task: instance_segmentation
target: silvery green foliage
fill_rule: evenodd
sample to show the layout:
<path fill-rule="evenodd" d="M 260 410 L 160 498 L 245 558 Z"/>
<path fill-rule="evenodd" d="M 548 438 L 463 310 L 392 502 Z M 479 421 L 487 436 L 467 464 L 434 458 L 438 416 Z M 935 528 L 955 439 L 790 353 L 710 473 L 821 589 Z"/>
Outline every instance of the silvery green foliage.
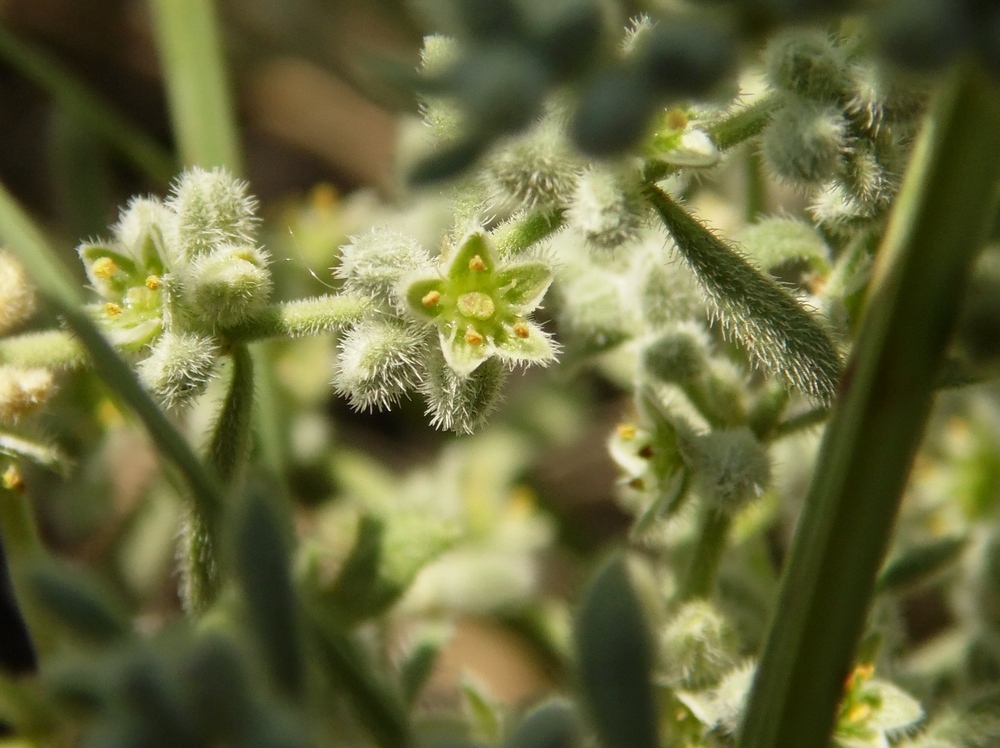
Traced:
<path fill-rule="evenodd" d="M 103 299 L 90 308 L 114 345 L 136 356 L 141 380 L 166 406 L 180 406 L 203 391 L 223 350 L 224 330 L 239 325 L 267 304 L 272 286 L 267 252 L 256 244 L 256 201 L 248 195 L 248 185 L 220 169 L 210 171 L 194 168 L 181 175 L 166 202 L 153 197 L 133 199 L 123 210 L 108 241 L 83 243 L 78 250 L 92 287 Z"/>

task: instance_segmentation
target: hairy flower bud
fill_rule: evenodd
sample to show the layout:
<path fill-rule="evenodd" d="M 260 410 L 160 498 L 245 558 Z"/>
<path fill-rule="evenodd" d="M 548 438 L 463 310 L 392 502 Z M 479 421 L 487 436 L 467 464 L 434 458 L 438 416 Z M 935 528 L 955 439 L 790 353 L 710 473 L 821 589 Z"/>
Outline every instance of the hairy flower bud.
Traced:
<path fill-rule="evenodd" d="M 695 472 L 697 484 L 704 499 L 721 511 L 736 512 L 761 495 L 770 482 L 771 470 L 767 451 L 747 427 L 717 430 L 683 440 L 681 446 L 685 460 Z"/>
<path fill-rule="evenodd" d="M 660 659 L 667 672 L 667 679 L 678 688 L 698 688 L 714 684 L 732 666 L 735 653 L 735 642 L 733 633 L 722 614 L 710 602 L 703 600 L 694 600 L 683 605 L 664 629 L 660 639 Z"/>
<path fill-rule="evenodd" d="M 356 410 L 388 409 L 410 390 L 415 388 L 421 380 L 421 362 L 426 346 L 426 334 L 393 318 L 374 317 L 363 320 L 345 333 L 340 343 L 337 369 L 333 383 L 338 394 L 347 397 Z"/>
<path fill-rule="evenodd" d="M 165 267 L 164 263 L 168 254 L 165 246 L 166 236 L 176 233 L 176 214 L 156 197 L 133 198 L 120 214 L 118 222 L 112 227 L 113 234 L 129 255 L 150 272 L 162 273 Z"/>
<path fill-rule="evenodd" d="M 498 198 L 515 209 L 531 209 L 562 206 L 571 199 L 581 168 L 580 160 L 571 150 L 555 123 L 545 121 L 526 136 L 501 151 L 487 163 L 487 177 Z"/>
<path fill-rule="evenodd" d="M 843 98 L 850 85 L 847 58 L 842 49 L 834 45 L 828 35 L 821 31 L 793 30 L 778 34 L 769 42 L 765 51 L 766 74 L 773 87 L 813 101 L 835 103 Z"/>
<path fill-rule="evenodd" d="M 263 250 L 251 246 L 225 245 L 207 254 L 196 258 L 185 271 L 185 295 L 200 317 L 211 322 L 213 326 L 228 327 L 239 323 L 254 311 L 266 304 L 272 287 L 271 277 L 267 265 L 268 258 Z"/>
<path fill-rule="evenodd" d="M 167 408 L 181 405 L 203 392 L 213 372 L 216 360 L 220 352 L 215 339 L 206 336 L 189 333 L 165 332 L 152 347 L 150 355 L 137 365 L 138 378 Z"/>
<path fill-rule="evenodd" d="M 36 302 L 34 290 L 21 263 L 7 251 L 0 250 L 0 334 L 4 334 L 26 320 L 34 313 Z"/>
<path fill-rule="evenodd" d="M 0 424 L 16 423 L 21 417 L 28 415 L 49 399 L 55 390 L 52 373 L 46 369 L 21 367 L 5 364 L 0 366 Z"/>
<path fill-rule="evenodd" d="M 843 157 L 848 147 L 847 121 L 840 108 L 821 105 L 792 97 L 785 106 L 780 117 L 776 117 L 766 131 L 763 140 L 763 153 L 768 163 L 777 175 L 795 185 L 806 186 L 817 185 L 840 173 L 843 167 Z"/>
<path fill-rule="evenodd" d="M 351 242 L 341 248 L 340 262 L 334 270 L 335 277 L 343 280 L 345 291 L 369 296 L 392 308 L 405 308 L 405 302 L 397 296 L 396 291 L 402 277 L 415 272 L 431 272 L 433 267 L 431 258 L 415 239 L 395 230 L 384 228 L 375 228 L 351 238 Z"/>
<path fill-rule="evenodd" d="M 579 178 L 568 213 L 568 222 L 582 232 L 590 244 L 599 249 L 613 249 L 637 238 L 646 223 L 648 211 L 639 191 L 638 175 L 624 174 L 614 169 L 594 165 Z"/>
<path fill-rule="evenodd" d="M 248 194 L 248 184 L 219 169 L 207 171 L 196 167 L 184 172 L 176 183 L 166 205 L 176 213 L 176 224 L 170 248 L 180 266 L 225 244 L 255 246 L 258 220 L 255 214 L 256 200 Z"/>
<path fill-rule="evenodd" d="M 426 377 L 419 387 L 427 402 L 427 413 L 431 418 L 432 425 L 442 429 L 463 433 L 473 433 L 498 406 L 508 371 L 503 362 L 495 357 L 487 359 L 470 374 L 464 377 L 454 372 L 441 355 L 432 355 L 427 362 Z"/>
<path fill-rule="evenodd" d="M 642 363 L 647 373 L 658 381 L 680 383 L 692 381 L 705 373 L 707 362 L 708 338 L 704 330 L 696 322 L 678 324 L 668 329 L 645 346 L 642 355 Z"/>

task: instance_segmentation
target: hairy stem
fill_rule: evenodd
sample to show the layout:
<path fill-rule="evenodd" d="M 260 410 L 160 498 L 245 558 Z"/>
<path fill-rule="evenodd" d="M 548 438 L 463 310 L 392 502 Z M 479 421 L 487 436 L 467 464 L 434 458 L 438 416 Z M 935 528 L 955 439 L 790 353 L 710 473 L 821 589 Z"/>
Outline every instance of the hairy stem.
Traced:
<path fill-rule="evenodd" d="M 701 598 L 707 598 L 711 595 L 719 565 L 724 551 L 732 521 L 731 514 L 712 508 L 705 508 L 702 515 L 696 546 L 684 579 L 681 585 L 679 593 L 680 600 L 685 601 Z"/>
<path fill-rule="evenodd" d="M 345 295 L 331 296 L 327 295 L 269 306 L 255 313 L 237 326 L 222 331 L 223 337 L 235 343 L 243 343 L 270 338 L 294 338 L 336 331 L 355 321 L 370 308 L 371 301 L 368 297 Z"/>

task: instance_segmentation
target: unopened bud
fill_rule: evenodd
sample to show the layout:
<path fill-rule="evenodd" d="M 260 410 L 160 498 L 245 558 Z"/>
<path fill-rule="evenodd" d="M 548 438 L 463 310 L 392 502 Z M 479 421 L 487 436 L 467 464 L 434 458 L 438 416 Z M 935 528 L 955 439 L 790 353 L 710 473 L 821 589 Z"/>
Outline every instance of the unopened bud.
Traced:
<path fill-rule="evenodd" d="M 393 319 L 372 318 L 363 320 L 345 333 L 340 343 L 337 369 L 333 382 L 336 391 L 348 399 L 356 410 L 388 409 L 409 391 L 415 388 L 420 380 L 420 362 L 424 353 L 425 337 L 422 332 Z"/>
<path fill-rule="evenodd" d="M 638 175 L 620 173 L 613 169 L 594 166 L 581 175 L 567 216 L 569 224 L 579 229 L 594 247 L 602 249 L 613 249 L 637 238 L 648 218 L 648 210 L 639 190 Z"/>
<path fill-rule="evenodd" d="M 196 334 L 167 332 L 155 343 L 149 356 L 137 365 L 140 381 L 169 408 L 181 405 L 203 392 L 213 372 L 219 349 L 214 339 Z"/>
<path fill-rule="evenodd" d="M 194 260 L 186 270 L 185 292 L 192 306 L 213 326 L 226 327 L 238 324 L 250 314 L 266 304 L 272 287 L 271 277 L 267 265 L 267 257 L 263 250 L 249 246 L 227 245 Z"/>
<path fill-rule="evenodd" d="M 735 642 L 733 634 L 724 617 L 710 602 L 703 600 L 694 600 L 683 605 L 663 631 L 660 641 L 660 659 L 671 683 L 680 688 L 701 688 L 715 683 L 732 666 L 735 653 Z"/>
<path fill-rule="evenodd" d="M 765 63 L 768 79 L 774 87 L 814 101 L 835 103 L 844 97 L 850 85 L 846 55 L 841 48 L 835 46 L 827 34 L 821 31 L 794 30 L 779 34 L 770 41 L 765 52 Z"/>
<path fill-rule="evenodd" d="M 190 261 L 223 245 L 255 246 L 258 220 L 255 215 L 256 200 L 248 194 L 248 184 L 235 178 L 223 169 L 207 171 L 198 167 L 185 171 L 176 184 L 166 205 L 176 213 L 176 234 L 172 251 L 180 262 Z"/>
<path fill-rule="evenodd" d="M 25 321 L 34 313 L 36 300 L 34 290 L 29 281 L 22 265 L 13 255 L 6 251 L 0 250 L 0 334 L 5 333 Z"/>
<path fill-rule="evenodd" d="M 761 495 L 770 482 L 771 472 L 770 461 L 766 450 L 749 429 L 743 428 L 719 429 L 684 440 L 681 446 L 684 459 L 695 472 L 697 485 L 704 500 L 722 511 L 736 512 Z"/>
<path fill-rule="evenodd" d="M 390 307 L 400 306 L 395 292 L 403 277 L 425 269 L 431 275 L 433 265 L 430 256 L 415 239 L 392 229 L 377 228 L 351 238 L 351 243 L 341 247 L 340 262 L 334 270 L 334 276 L 343 280 L 345 291 L 369 296 Z M 437 302 L 429 293 L 424 303 L 431 307 Z"/>
<path fill-rule="evenodd" d="M 52 373 L 46 369 L 28 368 L 5 364 L 0 366 L 0 423 L 14 423 L 33 412 L 50 398 L 55 389 Z"/>
<path fill-rule="evenodd" d="M 843 168 L 843 157 L 848 147 L 847 121 L 840 109 L 833 106 L 826 106 L 791 97 L 780 115 L 775 118 L 764 134 L 763 152 L 767 162 L 778 176 L 796 185 L 805 186 L 817 185 L 840 173 Z"/>

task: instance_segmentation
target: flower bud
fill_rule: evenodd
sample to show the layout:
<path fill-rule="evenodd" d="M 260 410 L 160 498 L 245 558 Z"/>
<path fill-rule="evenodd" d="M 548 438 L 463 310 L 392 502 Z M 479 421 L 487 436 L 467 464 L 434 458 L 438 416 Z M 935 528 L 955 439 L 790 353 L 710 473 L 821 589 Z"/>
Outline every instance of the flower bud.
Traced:
<path fill-rule="evenodd" d="M 842 158 L 847 149 L 847 122 L 841 110 L 835 107 L 820 105 L 793 97 L 789 99 L 780 116 L 775 118 L 765 132 L 763 140 L 763 153 L 768 163 L 777 175 L 795 185 L 806 186 L 817 185 L 842 171 Z"/>
<path fill-rule="evenodd" d="M 191 261 L 225 244 L 254 246 L 258 221 L 255 215 L 256 200 L 248 194 L 248 184 L 235 178 L 223 169 L 216 168 L 211 171 L 194 168 L 184 172 L 175 185 L 166 205 L 176 213 L 176 225 L 170 248 L 179 264 Z"/>
<path fill-rule="evenodd" d="M 639 181 L 637 175 L 625 174 L 610 168 L 595 166 L 587 170 L 579 179 L 567 217 L 570 224 L 580 230 L 592 246 L 602 249 L 614 249 L 638 237 L 647 220 L 648 210 L 639 190 Z"/>
<path fill-rule="evenodd" d="M 347 397 L 356 410 L 388 409 L 420 382 L 420 363 L 425 352 L 425 334 L 394 319 L 376 317 L 363 320 L 346 332 L 340 343 L 337 369 L 333 383 L 338 394 Z"/>
<path fill-rule="evenodd" d="M 473 433 L 498 406 L 503 386 L 507 378 L 507 370 L 498 357 L 491 357 L 487 359 L 465 378 L 456 374 L 444 359 L 443 354 L 429 356 L 425 378 L 419 387 L 427 402 L 427 415 L 431 417 L 431 424 L 439 428 L 465 434 Z"/>
<path fill-rule="evenodd" d="M 263 250 L 246 245 L 225 245 L 194 260 L 185 271 L 185 294 L 193 309 L 213 327 L 228 327 L 239 323 L 250 314 L 266 304 L 272 287 L 271 277 L 267 265 L 267 256 Z"/>
<path fill-rule="evenodd" d="M 396 290 L 403 276 L 423 271 L 433 273 L 433 264 L 430 256 L 415 239 L 392 229 L 384 228 L 375 228 L 363 234 L 351 238 L 351 243 L 342 247 L 339 264 L 334 269 L 334 276 L 344 281 L 344 291 L 370 296 L 382 303 L 394 307 L 405 306 L 405 301 L 397 298 Z"/>
<path fill-rule="evenodd" d="M 660 659 L 668 680 L 676 687 L 695 689 L 713 685 L 732 666 L 735 653 L 735 642 L 733 633 L 725 619 L 712 603 L 705 600 L 694 600 L 683 605 L 663 631 L 660 640 Z"/>
<path fill-rule="evenodd" d="M 835 103 L 841 99 L 850 86 L 847 58 L 842 49 L 834 45 L 828 35 L 821 31 L 795 30 L 780 33 L 769 42 L 765 51 L 766 74 L 772 86 L 813 101 Z"/>
<path fill-rule="evenodd" d="M 36 368 L 25 368 L 18 366 L 5 364 L 0 366 L 0 423 L 7 424 L 16 422 L 22 417 L 28 415 L 49 399 L 55 390 L 52 373 L 46 369 Z"/>
<path fill-rule="evenodd" d="M 773 270 L 787 263 L 798 261 L 804 262 L 813 270 L 824 272 L 830 268 L 830 251 L 820 234 L 811 226 L 804 222 L 794 219 L 777 217 L 764 219 L 744 229 L 736 238 L 741 249 L 757 264 L 764 269 Z"/>
<path fill-rule="evenodd" d="M 765 448 L 747 427 L 720 429 L 686 439 L 681 443 L 683 458 L 695 472 L 697 482 L 703 499 L 719 510 L 734 513 L 761 495 L 769 483 L 771 473 L 769 457 Z"/>
<path fill-rule="evenodd" d="M 36 300 L 34 290 L 21 263 L 9 252 L 0 249 L 0 334 L 4 334 L 28 319 L 35 312 Z"/>
<path fill-rule="evenodd" d="M 663 382 L 684 383 L 701 377 L 705 372 L 707 357 L 708 341 L 706 333 L 695 323 L 681 323 L 664 332 L 646 346 L 642 354 L 642 363 L 647 373 L 653 378 Z"/>
<path fill-rule="evenodd" d="M 542 124 L 527 136 L 504 149 L 486 164 L 488 178 L 500 201 L 508 204 L 513 209 L 532 209 L 564 206 L 571 199 L 581 170 L 580 160 L 571 150 L 555 123 L 547 122 Z"/>
<path fill-rule="evenodd" d="M 220 352 L 216 341 L 210 337 L 189 333 L 165 332 L 152 347 L 150 355 L 136 366 L 139 379 L 148 390 L 168 407 L 180 406 L 203 392 L 213 372 L 216 360 Z"/>

